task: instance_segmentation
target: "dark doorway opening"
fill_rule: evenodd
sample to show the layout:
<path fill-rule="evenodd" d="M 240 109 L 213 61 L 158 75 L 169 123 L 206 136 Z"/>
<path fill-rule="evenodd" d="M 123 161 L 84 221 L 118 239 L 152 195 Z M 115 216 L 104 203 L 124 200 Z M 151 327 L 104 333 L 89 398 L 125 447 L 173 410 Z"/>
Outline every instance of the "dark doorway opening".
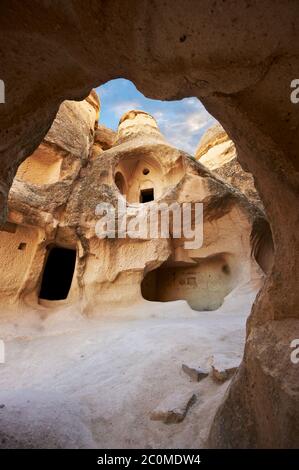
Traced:
<path fill-rule="evenodd" d="M 154 189 L 152 188 L 148 188 L 150 189 L 145 189 L 140 191 L 140 203 L 144 203 L 149 202 L 153 200 L 154 200 Z"/>
<path fill-rule="evenodd" d="M 43 274 L 39 298 L 43 299 L 50 300 L 59 300 L 66 299 L 72 282 L 76 259 L 76 250 L 53 246 L 50 250 L 48 255 Z"/>

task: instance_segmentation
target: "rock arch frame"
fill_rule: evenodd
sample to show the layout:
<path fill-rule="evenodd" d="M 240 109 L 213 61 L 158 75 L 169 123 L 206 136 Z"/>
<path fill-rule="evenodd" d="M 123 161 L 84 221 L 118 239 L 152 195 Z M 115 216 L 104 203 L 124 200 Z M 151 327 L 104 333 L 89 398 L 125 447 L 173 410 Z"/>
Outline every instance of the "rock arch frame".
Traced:
<path fill-rule="evenodd" d="M 299 111 L 290 100 L 290 83 L 297 75 L 299 67 L 299 31 L 296 25 L 299 9 L 298 1 L 217 0 L 152 2 L 148 0 L 102 1 L 91 0 L 88 5 L 80 0 L 52 5 L 38 2 L 22 3 L 15 0 L 3 0 L 1 7 L 1 71 L 6 93 L 6 104 L 1 104 L 0 127 L 1 131 L 0 164 L 0 207 L 3 220 L 6 212 L 7 194 L 19 164 L 35 150 L 48 130 L 62 101 L 66 99 L 83 99 L 92 88 L 119 76 L 133 80 L 139 90 L 151 98 L 162 99 L 176 99 L 196 95 L 235 141 L 241 165 L 252 173 L 270 222 L 274 240 L 275 256 L 273 268 L 255 302 L 247 325 L 247 339 L 243 362 L 215 419 L 210 434 L 210 445 L 218 447 L 298 447 L 299 421 L 298 367 L 290 362 L 290 341 L 299 337 L 298 283 L 299 275 L 298 206 L 299 178 L 298 141 Z"/>

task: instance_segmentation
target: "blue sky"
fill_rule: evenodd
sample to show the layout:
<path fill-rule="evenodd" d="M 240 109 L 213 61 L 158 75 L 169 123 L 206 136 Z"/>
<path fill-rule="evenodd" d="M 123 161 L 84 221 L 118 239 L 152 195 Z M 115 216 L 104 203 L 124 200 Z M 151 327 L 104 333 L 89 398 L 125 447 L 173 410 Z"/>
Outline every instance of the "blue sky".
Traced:
<path fill-rule="evenodd" d="M 209 114 L 198 99 L 194 97 L 185 99 L 178 101 L 163 101 L 148 99 L 138 91 L 133 83 L 125 79 L 116 79 L 110 81 L 96 89 L 101 101 L 100 123 L 112 129 L 116 130 L 121 116 L 126 112 L 132 109 L 136 109 L 143 110 L 151 114 L 157 121 L 161 131 L 170 143 L 176 147 L 184 150 L 192 155 L 194 154 L 200 139 L 203 134 L 215 121 Z"/>

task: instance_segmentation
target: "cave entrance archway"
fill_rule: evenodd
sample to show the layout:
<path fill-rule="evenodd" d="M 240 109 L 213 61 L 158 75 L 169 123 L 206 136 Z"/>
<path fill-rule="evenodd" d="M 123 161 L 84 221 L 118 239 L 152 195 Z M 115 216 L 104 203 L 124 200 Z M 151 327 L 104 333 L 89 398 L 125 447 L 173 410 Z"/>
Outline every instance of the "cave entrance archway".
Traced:
<path fill-rule="evenodd" d="M 186 300 L 192 309 L 200 311 L 210 311 L 217 310 L 222 304 L 226 295 L 228 295 L 238 283 L 238 272 L 234 258 L 230 253 L 219 253 L 208 257 L 193 265 L 180 265 L 175 263 L 167 262 L 158 268 L 147 273 L 141 284 L 141 292 L 144 299 L 149 301 L 164 302 L 180 300 Z"/>
<path fill-rule="evenodd" d="M 44 2 L 34 10 L 25 2 L 3 2 L 2 26 L 3 44 L 13 44 L 21 39 L 23 48 L 4 47 L 2 51 L 6 74 L 5 83 L 14 83 L 1 115 L 2 149 L 3 155 L 1 169 L 2 184 L 1 201 L 2 217 L 5 219 L 6 194 L 10 185 L 14 167 L 43 139 L 62 99 L 78 99 L 87 94 L 91 87 L 121 73 L 135 77 L 147 93 L 160 99 L 169 99 L 176 95 L 188 96 L 193 92 L 202 97 L 210 110 L 232 134 L 240 150 L 240 158 L 255 178 L 272 225 L 275 238 L 276 260 L 266 285 L 256 301 L 247 331 L 251 338 L 246 347 L 245 359 L 218 414 L 219 436 L 215 432 L 212 447 L 259 447 L 296 446 L 296 433 L 289 431 L 298 425 L 298 399 L 293 391 L 296 373 L 289 360 L 289 342 L 283 343 L 287 338 L 284 319 L 291 322 L 289 328 L 293 332 L 298 318 L 298 236 L 298 213 L 295 209 L 298 203 L 298 110 L 289 98 L 289 83 L 297 76 L 298 60 L 296 53 L 289 61 L 289 43 L 298 49 L 298 31 L 291 26 L 299 10 L 299 2 L 238 2 L 238 12 L 236 16 L 236 2 L 223 2 L 218 0 L 210 8 L 210 2 L 202 2 L 207 8 L 198 8 L 198 2 L 172 2 L 144 2 L 144 8 L 136 8 L 136 2 L 127 2 L 127 12 L 123 15 L 121 2 L 93 2 L 87 10 L 85 2 L 71 2 L 73 9 L 58 1 L 49 5 Z M 282 396 L 282 383 L 286 405 L 295 413 L 282 413 L 286 406 L 279 406 L 278 398 Z M 54 34 L 57 18 L 61 18 L 65 26 L 58 34 Z M 20 25 L 26 21 L 28 31 L 35 30 L 29 41 Z M 30 77 L 18 72 L 28 68 L 28 56 L 31 64 Z M 268 358 L 281 357 L 281 364 Z M 107 18 L 113 19 L 107 29 Z M 265 408 L 267 404 L 266 414 L 258 412 Z M 258 393 L 251 393 L 258 385 Z"/>
<path fill-rule="evenodd" d="M 49 251 L 43 272 L 41 286 L 39 296 L 40 299 L 49 300 L 62 300 L 67 298 L 71 285 L 75 268 L 76 256 L 76 250 L 55 246 L 49 247 Z"/>

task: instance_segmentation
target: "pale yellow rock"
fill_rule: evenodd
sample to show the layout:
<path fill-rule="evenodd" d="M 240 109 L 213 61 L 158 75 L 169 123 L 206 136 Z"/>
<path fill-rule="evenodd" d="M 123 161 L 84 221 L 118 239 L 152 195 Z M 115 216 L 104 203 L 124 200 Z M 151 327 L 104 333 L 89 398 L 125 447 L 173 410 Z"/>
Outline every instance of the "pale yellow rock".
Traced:
<path fill-rule="evenodd" d="M 122 117 L 116 135 L 98 126 L 98 105 L 93 94 L 82 102 L 66 102 L 62 104 L 53 125 L 35 154 L 23 162 L 10 191 L 8 221 L 15 230 L 0 232 L 1 254 L 8 261 L 1 266 L 0 292 L 2 305 L 22 310 L 28 306 L 50 310 L 58 305 L 77 304 L 81 311 L 89 315 L 105 312 L 114 307 L 123 307 L 147 300 L 164 302 L 184 299 L 195 310 L 215 310 L 221 306 L 226 296 L 238 286 L 263 275 L 252 254 L 252 240 L 256 220 L 263 220 L 263 213 L 243 195 L 215 177 L 211 172 L 184 152 L 171 146 L 161 133 L 154 118 L 142 111 L 131 110 Z M 139 234 L 133 238 L 135 214 L 142 215 L 145 208 L 153 208 L 157 202 L 164 204 L 164 213 L 172 203 L 203 203 L 203 243 L 191 248 L 186 245 L 188 238 L 182 231 L 177 239 L 170 222 L 169 237 L 154 236 L 148 229 L 149 212 L 143 220 Z M 109 204 L 112 211 L 117 210 L 119 200 L 124 204 L 127 223 L 121 235 L 115 237 L 113 226 L 103 238 L 99 238 L 98 228 L 101 217 L 96 211 L 99 203 Z M 57 286 L 59 274 L 69 264 L 70 272 L 63 296 Z M 125 220 L 123 215 L 118 219 L 118 224 Z M 158 230 L 163 223 L 158 219 Z M 71 262 L 58 256 L 69 257 Z M 9 263 L 10 255 L 14 261 Z"/>
<path fill-rule="evenodd" d="M 244 171 L 237 159 L 237 153 L 236 148 L 233 142 L 219 123 L 217 123 L 206 131 L 200 141 L 197 149 L 195 153 L 195 158 L 224 181 L 239 189 L 250 200 L 255 204 L 262 208 L 261 202 L 254 184 L 253 178 L 251 174 Z"/>

